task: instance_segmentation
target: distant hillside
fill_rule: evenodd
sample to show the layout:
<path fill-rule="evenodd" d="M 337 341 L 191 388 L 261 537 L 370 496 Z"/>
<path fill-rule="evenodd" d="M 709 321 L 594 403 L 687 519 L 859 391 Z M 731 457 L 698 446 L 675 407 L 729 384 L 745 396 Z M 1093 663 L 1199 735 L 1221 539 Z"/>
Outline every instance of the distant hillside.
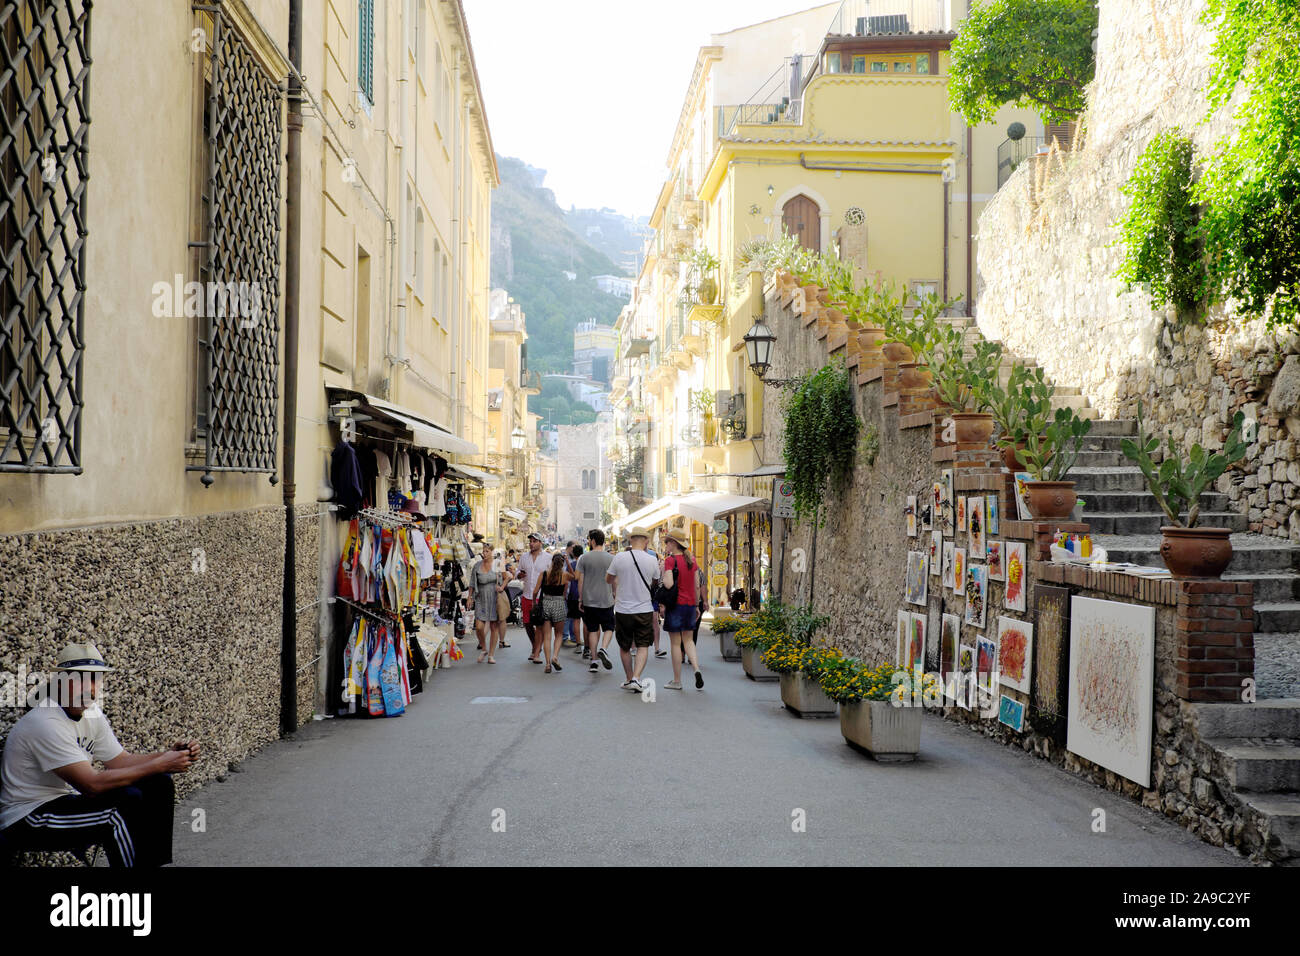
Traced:
<path fill-rule="evenodd" d="M 647 216 L 636 219 L 624 216 L 609 208 L 595 209 L 579 209 L 571 207 L 565 215 L 568 223 L 577 234 L 598 250 L 604 253 L 615 263 L 617 270 L 614 274 L 634 277 L 639 267 L 645 239 L 650 233 Z"/>
<path fill-rule="evenodd" d="M 595 275 L 624 273 L 605 255 L 571 229 L 551 190 L 540 186 L 544 173 L 515 158 L 498 157 L 502 183 L 493 193 L 492 212 L 491 279 L 493 288 L 505 288 L 526 313 L 530 368 L 543 372 L 571 372 L 574 326 L 588 318 L 612 325 L 626 301 L 598 290 L 591 279 Z M 576 278 L 570 281 L 564 273 L 576 273 Z"/>

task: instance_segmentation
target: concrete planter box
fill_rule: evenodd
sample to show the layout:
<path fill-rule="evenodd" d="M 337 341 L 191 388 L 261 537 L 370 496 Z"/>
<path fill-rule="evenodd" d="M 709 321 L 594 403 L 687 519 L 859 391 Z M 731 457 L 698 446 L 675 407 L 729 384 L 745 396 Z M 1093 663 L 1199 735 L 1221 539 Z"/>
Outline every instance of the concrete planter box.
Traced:
<path fill-rule="evenodd" d="M 914 706 L 896 707 L 889 701 L 861 701 L 842 704 L 838 710 L 842 735 L 849 744 L 865 751 L 880 762 L 898 762 L 915 760 L 919 752 L 923 708 Z"/>
<path fill-rule="evenodd" d="M 780 687 L 782 700 L 786 708 L 800 718 L 813 718 L 834 717 L 837 712 L 837 704 L 827 696 L 817 683 L 808 678 L 800 672 L 780 674 Z"/>
<path fill-rule="evenodd" d="M 721 654 L 725 661 L 737 661 L 741 660 L 741 649 L 736 643 L 734 639 L 734 632 L 726 632 L 718 635 L 720 643 Z"/>
<path fill-rule="evenodd" d="M 744 647 L 741 650 L 743 670 L 750 679 L 757 681 L 775 681 L 780 678 L 780 674 L 767 668 L 761 661 L 762 653 L 754 648 Z"/>

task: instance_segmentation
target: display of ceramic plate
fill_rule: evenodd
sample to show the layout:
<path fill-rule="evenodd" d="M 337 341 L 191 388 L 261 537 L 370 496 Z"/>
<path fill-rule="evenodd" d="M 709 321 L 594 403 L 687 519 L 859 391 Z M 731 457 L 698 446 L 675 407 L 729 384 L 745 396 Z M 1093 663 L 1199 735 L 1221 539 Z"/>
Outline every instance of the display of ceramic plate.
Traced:
<path fill-rule="evenodd" d="M 715 560 L 725 560 L 727 556 L 727 552 L 725 548 L 719 547 L 715 547 L 713 550 L 712 555 Z"/>
<path fill-rule="evenodd" d="M 715 534 L 713 537 L 713 541 L 715 545 L 725 546 L 728 542 L 728 536 L 725 534 Z"/>
<path fill-rule="evenodd" d="M 713 564 L 712 571 L 714 574 L 725 575 L 727 568 L 726 561 L 717 561 Z"/>
<path fill-rule="evenodd" d="M 713 576 L 711 580 L 712 586 L 717 587 L 725 587 L 727 583 L 726 575 L 719 574 Z"/>
<path fill-rule="evenodd" d="M 713 530 L 717 532 L 726 532 L 728 529 L 728 522 L 724 519 L 716 519 L 713 524 Z"/>

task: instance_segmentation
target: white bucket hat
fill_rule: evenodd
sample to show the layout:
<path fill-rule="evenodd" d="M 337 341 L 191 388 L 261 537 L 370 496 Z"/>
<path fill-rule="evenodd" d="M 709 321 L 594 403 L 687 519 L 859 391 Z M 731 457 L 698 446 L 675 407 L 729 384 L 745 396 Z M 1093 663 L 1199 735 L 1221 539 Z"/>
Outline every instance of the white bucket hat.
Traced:
<path fill-rule="evenodd" d="M 108 672 L 114 669 L 107 665 L 102 654 L 94 644 L 88 643 L 71 643 L 65 646 L 59 655 L 56 669 L 62 671 Z"/>

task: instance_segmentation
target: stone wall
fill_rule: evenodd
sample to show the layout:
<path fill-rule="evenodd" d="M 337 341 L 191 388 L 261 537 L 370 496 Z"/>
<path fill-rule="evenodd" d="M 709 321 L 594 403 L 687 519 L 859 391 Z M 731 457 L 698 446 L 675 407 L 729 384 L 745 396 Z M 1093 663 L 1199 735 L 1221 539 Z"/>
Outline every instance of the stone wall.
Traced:
<path fill-rule="evenodd" d="M 279 507 L 211 515 L 0 537 L 0 670 L 8 676 L 49 670 L 63 644 L 75 639 L 94 641 L 114 668 L 106 683 L 104 709 L 124 747 L 135 752 L 157 750 L 182 737 L 198 738 L 205 752 L 194 770 L 176 779 L 182 795 L 215 778 L 279 735 L 281 600 L 284 524 Z M 298 510 L 299 723 L 311 720 L 316 687 L 319 520 L 315 504 Z M 7 706 L 0 710 L 0 737 L 6 734 L 24 710 Z"/>
<path fill-rule="evenodd" d="M 1228 308 L 1214 307 L 1205 325 L 1179 325 L 1170 310 L 1156 311 L 1142 288 L 1128 290 L 1114 277 L 1122 258 L 1116 225 L 1128 206 L 1120 191 L 1152 137 L 1167 129 L 1180 126 L 1203 152 L 1233 127 L 1232 113 L 1241 96 L 1204 123 L 1209 109 L 1203 91 L 1210 69 L 1213 33 L 1198 22 L 1205 0 L 1101 0 L 1097 74 L 1090 92 L 1082 149 L 1027 161 L 989 203 L 979 221 L 979 327 L 986 337 L 1002 341 L 1015 353 L 1037 360 L 1058 385 L 1079 387 L 1104 417 L 1134 417 L 1140 400 L 1149 425 L 1159 433 L 1170 432 L 1180 448 L 1195 442 L 1218 447 L 1237 409 L 1259 424 L 1242 472 L 1220 478 L 1219 488 L 1249 520 L 1252 530 L 1300 541 L 1300 518 L 1295 509 L 1300 489 L 1300 364 L 1295 337 L 1268 335 L 1262 321 L 1237 318 Z"/>

